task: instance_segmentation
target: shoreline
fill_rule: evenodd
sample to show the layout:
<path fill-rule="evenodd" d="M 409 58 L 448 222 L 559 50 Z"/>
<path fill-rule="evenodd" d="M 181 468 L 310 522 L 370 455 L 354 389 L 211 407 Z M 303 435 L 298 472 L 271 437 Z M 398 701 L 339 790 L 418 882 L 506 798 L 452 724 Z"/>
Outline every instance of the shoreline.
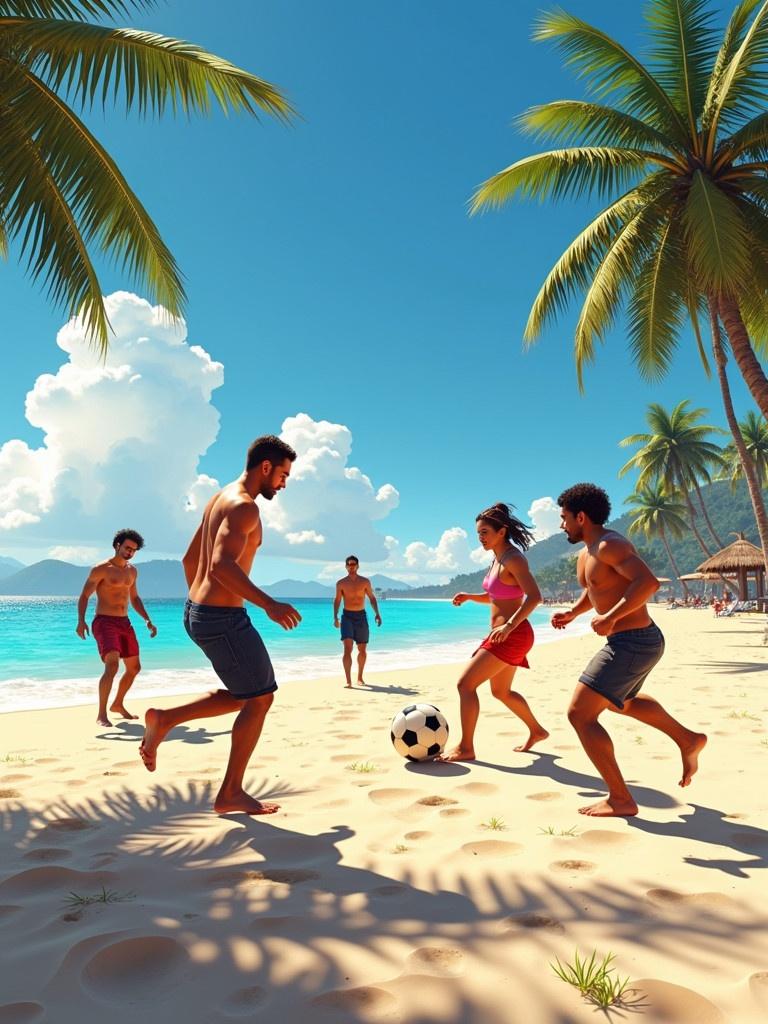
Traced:
<path fill-rule="evenodd" d="M 0 716 L 21 711 L 86 706 L 95 700 L 98 666 L 95 661 L 93 676 L 62 677 L 50 679 L 20 676 L 0 681 Z M 436 666 L 462 666 L 472 653 L 472 642 L 462 642 L 425 644 L 390 649 L 373 647 L 369 653 L 367 667 L 371 674 L 401 671 Z M 195 691 L 215 688 L 220 685 L 211 667 L 201 666 L 172 668 L 143 668 L 128 696 L 129 701 L 191 694 Z M 300 655 L 293 658 L 274 657 L 273 661 L 279 686 L 292 686 L 302 680 L 340 677 L 342 673 L 340 654 Z M 585 615 L 582 621 L 572 624 L 568 632 L 556 631 L 546 624 L 534 625 L 537 648 L 589 633 L 588 619 Z M 58 696 L 39 697 L 39 692 L 56 688 L 62 691 Z"/>

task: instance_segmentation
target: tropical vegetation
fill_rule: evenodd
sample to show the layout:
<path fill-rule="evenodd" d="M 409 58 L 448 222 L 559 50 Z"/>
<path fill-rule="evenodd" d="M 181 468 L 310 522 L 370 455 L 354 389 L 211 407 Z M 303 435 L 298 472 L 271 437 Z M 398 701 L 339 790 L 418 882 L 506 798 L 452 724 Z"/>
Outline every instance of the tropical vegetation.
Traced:
<path fill-rule="evenodd" d="M 80 313 L 91 337 L 105 351 L 108 344 L 109 326 L 94 260 L 97 254 L 109 257 L 172 315 L 182 314 L 185 298 L 180 270 L 154 223 L 114 161 L 77 113 L 112 101 L 141 114 L 208 113 L 215 104 L 223 110 L 288 119 L 293 110 L 277 87 L 190 43 L 144 31 L 95 23 L 84 19 L 110 19 L 155 6 L 154 0 L 0 0 L 0 255 L 15 243 L 30 273 L 70 315 Z"/>
<path fill-rule="evenodd" d="M 546 326 L 579 295 L 584 299 L 575 329 L 574 352 L 579 381 L 623 309 L 627 312 L 631 351 L 641 374 L 651 380 L 666 373 L 689 320 L 702 361 L 710 368 L 699 319 L 709 315 L 715 359 L 720 325 L 724 326 L 729 347 L 759 409 L 768 416 L 768 380 L 758 358 L 768 341 L 768 0 L 739 0 L 722 32 L 716 32 L 714 6 L 706 0 L 650 0 L 646 5 L 649 42 L 647 63 L 642 62 L 618 41 L 574 15 L 558 9 L 539 18 L 533 38 L 553 42 L 589 92 L 586 100 L 559 100 L 531 108 L 519 118 L 520 127 L 537 139 L 551 139 L 557 147 L 515 162 L 483 183 L 472 197 L 472 211 L 501 206 L 514 197 L 556 199 L 593 194 L 609 201 L 564 252 L 550 272 L 532 306 L 525 331 L 526 343 L 534 343 Z M 720 361 L 728 356 L 721 344 Z"/>
<path fill-rule="evenodd" d="M 674 579 L 680 579 L 681 573 L 670 545 L 669 537 L 680 538 L 686 533 L 688 526 L 685 518 L 686 506 L 677 498 L 674 490 L 669 490 L 666 482 L 656 480 L 636 490 L 625 502 L 630 506 L 633 518 L 628 530 L 628 535 L 638 535 L 650 541 L 657 536 L 661 539 L 674 572 Z M 681 580 L 686 599 L 689 595 L 686 582 Z"/>

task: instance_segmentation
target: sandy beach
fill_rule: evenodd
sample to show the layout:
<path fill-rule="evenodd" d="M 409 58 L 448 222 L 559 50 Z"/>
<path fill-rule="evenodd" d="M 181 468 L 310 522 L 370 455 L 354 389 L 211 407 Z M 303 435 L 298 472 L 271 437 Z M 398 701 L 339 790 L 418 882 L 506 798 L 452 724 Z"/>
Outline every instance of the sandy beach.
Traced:
<path fill-rule="evenodd" d="M 519 755 L 511 748 L 524 737 L 520 724 L 482 688 L 476 764 L 408 765 L 396 756 L 389 741 L 389 719 L 404 705 L 422 699 L 440 706 L 458 737 L 456 671 L 449 666 L 376 674 L 373 648 L 369 692 L 344 690 L 341 678 L 291 682 L 280 690 L 248 775 L 252 792 L 282 804 L 271 818 L 217 817 L 209 810 L 228 752 L 230 717 L 192 723 L 174 731 L 160 748 L 157 773 L 147 774 L 138 759 L 139 722 L 95 728 L 93 707 L 14 713 L 0 716 L 0 811 L 3 823 L 0 863 L 0 911 L 4 940 L 0 1024 L 185 1021 L 190 1024 L 243 1020 L 413 1024 L 556 1024 L 635 1019 L 663 1024 L 764 1022 L 768 1013 L 768 833 L 765 829 L 768 695 L 762 618 L 716 619 L 708 612 L 658 610 L 668 652 L 646 688 L 689 726 L 709 732 L 710 742 L 691 788 L 681 790 L 678 751 L 665 736 L 616 715 L 606 721 L 641 811 L 635 819 L 586 819 L 576 809 L 604 791 L 564 715 L 575 678 L 601 641 L 590 634 L 536 648 L 519 685 L 552 735 L 537 752 Z M 572 960 L 574 953 L 614 954 L 618 974 L 632 978 L 624 1009 L 602 1014 L 554 975 L 549 962 Z"/>

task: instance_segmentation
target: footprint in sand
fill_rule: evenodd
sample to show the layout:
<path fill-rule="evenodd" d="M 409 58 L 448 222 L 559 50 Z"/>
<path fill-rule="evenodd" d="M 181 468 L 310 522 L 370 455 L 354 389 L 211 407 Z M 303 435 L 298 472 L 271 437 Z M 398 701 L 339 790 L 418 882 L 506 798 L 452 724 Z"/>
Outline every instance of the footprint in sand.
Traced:
<path fill-rule="evenodd" d="M 28 851 L 23 858 L 30 861 L 47 863 L 53 861 L 66 859 L 72 856 L 72 851 L 64 848 L 41 848 Z"/>
<path fill-rule="evenodd" d="M 523 848 L 522 844 L 513 843 L 500 840 L 482 840 L 465 844 L 461 846 L 461 852 L 470 856 L 493 857 L 502 857 L 519 853 Z"/>
<path fill-rule="evenodd" d="M 730 834 L 730 841 L 734 843 L 738 848 L 742 847 L 746 849 L 761 849 L 768 846 L 768 833 L 764 832 L 746 832 L 740 833 L 735 832 Z"/>
<path fill-rule="evenodd" d="M 693 990 L 657 979 L 642 979 L 632 983 L 630 997 L 641 1005 L 654 1024 L 725 1024 L 726 1018 L 717 1006 L 701 995 Z"/>
<path fill-rule="evenodd" d="M 53 757 L 43 757 L 41 758 L 36 758 L 34 763 L 43 765 L 59 763 L 60 759 Z M 66 770 L 71 770 L 71 766 L 69 769 L 63 769 Z"/>
<path fill-rule="evenodd" d="M 526 795 L 526 799 L 543 802 L 556 800 L 562 798 L 562 793 L 555 791 L 544 791 Z"/>
<path fill-rule="evenodd" d="M 456 800 L 436 795 L 424 797 L 416 801 L 417 804 L 432 807 L 441 807 L 458 804 Z"/>
<path fill-rule="evenodd" d="M 457 977 L 464 973 L 464 955 L 460 949 L 447 947 L 431 947 L 427 946 L 415 950 L 408 957 L 406 962 L 409 973 L 433 975 L 439 977 Z"/>
<path fill-rule="evenodd" d="M 68 892 L 94 892 L 103 886 L 112 888 L 119 877 L 116 873 L 102 872 L 83 872 L 63 867 L 51 866 L 31 868 L 9 877 L 0 884 L 0 892 L 18 896 L 44 895 L 53 891 Z"/>
<path fill-rule="evenodd" d="M 267 990 L 257 985 L 239 989 L 229 995 L 220 1006 L 220 1010 L 228 1017 L 249 1017 L 267 998 Z"/>
<path fill-rule="evenodd" d="M 384 989 L 373 986 L 361 986 L 345 990 L 331 990 L 311 999 L 309 1005 L 316 1009 L 333 1016 L 338 1022 L 340 1014 L 349 1015 L 348 1019 L 372 1024 L 389 1019 L 399 1008 L 398 1002 L 394 996 Z"/>
<path fill-rule="evenodd" d="M 216 872 L 208 876 L 207 883 L 214 888 L 232 888 L 244 885 L 272 883 L 278 884 L 291 885 L 318 879 L 322 876 L 318 873 L 310 870 L 294 869 L 271 869 L 247 871 L 240 871 L 236 870 Z"/>
<path fill-rule="evenodd" d="M 549 867 L 553 871 L 572 873 L 586 873 L 590 872 L 596 868 L 596 864 L 590 861 L 573 859 L 552 862 Z"/>
<path fill-rule="evenodd" d="M 35 1024 L 35 1022 L 42 1021 L 45 1014 L 44 1008 L 41 1004 L 34 1002 L 18 1002 L 0 1006 L 0 1024 Z"/>
<path fill-rule="evenodd" d="M 0 789 L 0 800 L 5 799 L 15 799 L 20 798 L 22 794 L 19 790 L 10 788 Z"/>
<path fill-rule="evenodd" d="M 464 816 L 470 813 L 469 809 L 458 807 L 450 807 L 440 811 L 439 814 L 442 817 L 453 817 Z"/>
<path fill-rule="evenodd" d="M 751 975 L 748 980 L 749 989 L 754 1001 L 760 1009 L 768 1011 L 768 971 L 761 971 Z"/>
<path fill-rule="evenodd" d="M 112 851 L 104 851 L 95 853 L 91 857 L 91 863 L 94 868 L 100 868 L 105 867 L 111 864 L 116 860 L 118 855 Z"/>
<path fill-rule="evenodd" d="M 391 804 L 410 799 L 414 797 L 418 791 L 413 789 L 387 788 L 372 790 L 368 793 L 368 797 L 376 804 Z"/>
<path fill-rule="evenodd" d="M 738 910 L 742 907 L 737 901 L 724 894 L 716 892 L 697 893 L 687 894 L 674 890 L 662 888 L 655 888 L 646 892 L 646 898 L 656 905 L 664 908 L 685 907 L 697 907 L 716 915 L 724 910 Z"/>
<path fill-rule="evenodd" d="M 624 834 L 611 830 L 593 829 L 585 831 L 579 835 L 579 841 L 596 847 L 608 846 L 613 847 L 624 845 L 631 842 L 631 838 Z"/>
<path fill-rule="evenodd" d="M 166 997 L 182 984 L 191 967 L 191 961 L 185 948 L 175 940 L 160 935 L 125 939 L 104 947 L 88 961 L 81 974 L 82 986 L 92 995 L 109 1002 L 120 1004 L 154 1001 Z"/>
<path fill-rule="evenodd" d="M 284 916 L 266 916 L 254 918 L 250 925 L 254 929 L 270 933 L 278 931 L 284 931 L 291 928 L 302 929 L 306 926 L 306 918 L 286 915 Z"/>
<path fill-rule="evenodd" d="M 371 755 L 368 753 L 346 753 L 344 754 L 331 756 L 330 760 L 333 762 L 348 762 L 352 763 L 356 762 L 365 761 Z"/>
<path fill-rule="evenodd" d="M 434 834 L 430 831 L 426 830 L 418 830 L 406 833 L 404 837 L 406 840 L 413 841 L 423 840 L 431 838 Z"/>
<path fill-rule="evenodd" d="M 548 915 L 531 912 L 521 914 L 508 917 L 501 923 L 506 931 L 517 931 L 523 929 L 538 929 L 549 930 L 563 933 L 565 929 L 562 922 Z"/>
<path fill-rule="evenodd" d="M 371 890 L 370 895 L 376 898 L 386 898 L 386 899 L 403 895 L 408 891 L 407 887 L 401 884 L 393 883 L 379 886 Z"/>
<path fill-rule="evenodd" d="M 472 782 L 460 785 L 455 788 L 455 792 L 472 796 L 491 796 L 499 793 L 499 787 L 493 783 L 475 782 Z"/>
<path fill-rule="evenodd" d="M 12 774 L 7 774 L 0 777 L 0 781 L 7 783 L 25 781 L 34 777 L 30 775 L 17 773 L 10 773 Z"/>
<path fill-rule="evenodd" d="M 38 838 L 50 831 L 56 833 L 71 833 L 82 832 L 96 827 L 95 823 L 90 822 L 80 818 L 57 818 L 48 820 L 37 835 Z"/>

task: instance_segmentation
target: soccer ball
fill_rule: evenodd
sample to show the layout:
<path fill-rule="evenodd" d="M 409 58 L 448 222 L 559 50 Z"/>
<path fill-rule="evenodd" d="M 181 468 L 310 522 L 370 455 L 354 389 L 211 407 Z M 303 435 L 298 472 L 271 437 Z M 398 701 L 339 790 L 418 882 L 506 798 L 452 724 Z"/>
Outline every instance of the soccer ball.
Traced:
<path fill-rule="evenodd" d="M 442 752 L 447 741 L 449 732 L 447 721 L 441 712 L 432 704 L 420 703 L 407 706 L 395 715 L 391 724 L 391 740 L 397 752 L 407 759 L 413 761 L 421 761 L 434 758 Z"/>

